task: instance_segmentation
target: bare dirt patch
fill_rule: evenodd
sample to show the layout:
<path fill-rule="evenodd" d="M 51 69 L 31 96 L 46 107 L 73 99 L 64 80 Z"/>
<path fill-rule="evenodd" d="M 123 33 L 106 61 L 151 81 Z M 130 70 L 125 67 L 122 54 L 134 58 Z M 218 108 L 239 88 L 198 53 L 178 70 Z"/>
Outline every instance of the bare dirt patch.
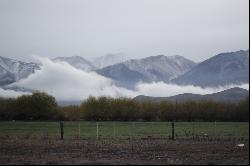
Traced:
<path fill-rule="evenodd" d="M 210 164 L 242 164 L 249 165 L 249 141 L 240 142 L 218 141 L 172 141 L 164 139 L 144 140 L 68 140 L 64 141 L 58 140 L 16 140 L 12 139 L 10 140 L 0 140 L 0 164 L 4 165 L 9 164 L 14 165 L 12 164 L 22 165 L 26 164 L 30 165 L 43 164 L 61 164 L 70 165 L 75 164 L 94 165 L 98 164 L 99 165 L 110 164 L 114 165 L 149 164 L 159 165 L 172 164 L 186 164 L 184 165 L 193 164 L 199 165 Z M 245 147 L 237 147 L 237 143 L 244 143 Z"/>

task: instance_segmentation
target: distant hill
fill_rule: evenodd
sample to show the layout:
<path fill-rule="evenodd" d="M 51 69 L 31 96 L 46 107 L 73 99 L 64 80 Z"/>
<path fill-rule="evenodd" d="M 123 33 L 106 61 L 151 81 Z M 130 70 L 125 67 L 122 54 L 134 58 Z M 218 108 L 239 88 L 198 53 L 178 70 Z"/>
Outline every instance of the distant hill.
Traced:
<path fill-rule="evenodd" d="M 204 95 L 187 93 L 169 97 L 155 97 L 145 96 L 141 95 L 134 98 L 134 100 L 141 101 L 153 101 L 157 102 L 164 101 L 173 101 L 182 102 L 191 100 L 194 101 L 198 101 L 211 100 L 221 102 L 234 102 L 232 103 L 238 102 L 247 98 L 248 96 L 249 98 L 249 91 L 241 88 L 236 87 L 234 88 L 229 89 L 216 93 Z"/>
<path fill-rule="evenodd" d="M 245 51 L 241 50 L 241 51 L 226 53 L 222 53 L 211 58 L 200 63 L 189 71 L 175 79 L 171 82 L 176 83 L 182 85 L 192 85 L 204 87 L 209 86 L 219 86 L 231 84 L 248 83 L 249 83 L 249 50 Z"/>

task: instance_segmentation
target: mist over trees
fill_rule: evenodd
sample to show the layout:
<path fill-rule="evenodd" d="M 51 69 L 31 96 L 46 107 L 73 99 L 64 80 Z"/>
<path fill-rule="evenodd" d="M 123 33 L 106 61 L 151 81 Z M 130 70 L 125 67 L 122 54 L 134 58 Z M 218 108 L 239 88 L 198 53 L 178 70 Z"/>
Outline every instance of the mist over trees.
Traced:
<path fill-rule="evenodd" d="M 71 106 L 59 107 L 54 97 L 42 92 L 35 92 L 31 95 L 26 95 L 13 99 L 0 98 L 0 120 L 73 120 L 100 121 L 174 121 L 172 120 L 179 121 L 249 121 L 249 97 L 238 103 L 226 103 L 210 101 L 199 101 L 174 102 L 168 101 L 160 102 L 138 101 L 127 98 L 121 98 L 99 97 L 100 98 L 90 97 L 82 102 L 80 106 Z"/>

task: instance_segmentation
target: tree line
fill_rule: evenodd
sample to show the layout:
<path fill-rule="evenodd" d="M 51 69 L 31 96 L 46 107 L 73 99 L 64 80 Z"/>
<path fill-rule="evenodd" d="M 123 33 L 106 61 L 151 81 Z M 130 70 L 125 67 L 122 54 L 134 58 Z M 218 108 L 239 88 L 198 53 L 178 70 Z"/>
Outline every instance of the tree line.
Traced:
<path fill-rule="evenodd" d="M 58 106 L 55 98 L 45 93 L 41 92 L 35 92 L 31 95 L 24 95 L 17 98 L 0 98 L 0 120 L 57 120 L 64 119 L 65 117 L 62 112 L 58 109 Z"/>
<path fill-rule="evenodd" d="M 36 92 L 31 95 L 26 95 L 13 99 L 0 98 L 0 120 L 76 120 L 99 121 L 174 121 L 172 120 L 179 121 L 249 121 L 249 98 L 246 99 L 238 103 L 227 103 L 211 101 L 194 101 L 178 102 L 165 101 L 161 102 L 137 101 L 128 98 L 90 97 L 86 100 L 82 102 L 80 106 L 73 105 L 71 106 L 59 107 L 56 102 L 55 98 L 45 93 Z"/>

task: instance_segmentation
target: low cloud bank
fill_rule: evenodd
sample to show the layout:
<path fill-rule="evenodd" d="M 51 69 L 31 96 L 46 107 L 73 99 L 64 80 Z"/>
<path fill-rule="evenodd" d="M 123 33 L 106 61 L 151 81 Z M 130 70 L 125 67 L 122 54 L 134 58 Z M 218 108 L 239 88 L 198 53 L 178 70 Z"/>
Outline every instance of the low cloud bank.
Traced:
<path fill-rule="evenodd" d="M 79 100 L 87 98 L 90 96 L 101 96 L 122 97 L 130 97 L 135 96 L 133 92 L 126 89 L 117 87 L 113 84 L 111 79 L 106 78 L 93 72 L 86 72 L 77 69 L 64 62 L 53 62 L 47 58 L 43 58 L 37 57 L 42 65 L 40 70 L 38 70 L 27 78 L 13 84 L 10 86 L 15 86 L 38 90 L 46 92 L 54 96 L 59 100 Z"/>
<path fill-rule="evenodd" d="M 101 76 L 94 72 L 86 72 L 76 69 L 68 64 L 61 62 L 52 62 L 50 59 L 37 57 L 42 65 L 40 70 L 38 70 L 27 78 L 19 81 L 9 86 L 15 86 L 42 91 L 46 92 L 54 96 L 58 100 L 84 100 L 90 96 L 94 96 L 127 97 L 134 97 L 138 95 L 143 95 L 159 97 L 167 97 L 179 94 L 185 93 L 204 94 L 208 94 L 217 92 L 234 87 L 236 85 L 230 85 L 221 87 L 213 88 L 204 88 L 193 86 L 181 86 L 173 84 L 168 84 L 163 82 L 145 83 L 137 83 L 135 90 L 130 90 L 116 86 L 111 79 Z M 26 93 L 0 89 L 0 96 L 10 96 L 15 97 Z M 249 84 L 245 84 L 236 86 L 249 90 Z"/>
<path fill-rule="evenodd" d="M 158 97 L 167 97 L 185 93 L 202 94 L 209 94 L 218 92 L 235 87 L 238 87 L 249 90 L 249 84 L 235 85 L 229 85 L 225 86 L 215 87 L 202 88 L 198 86 L 187 85 L 185 86 L 181 86 L 174 84 L 169 84 L 162 82 L 155 82 L 153 83 L 141 83 L 137 84 L 136 90 L 137 92 L 138 93 L 142 95 Z"/>
<path fill-rule="evenodd" d="M 28 93 L 23 92 L 19 92 L 12 90 L 7 90 L 0 88 L 0 97 L 9 98 L 15 98 L 20 96 L 30 94 Z"/>

